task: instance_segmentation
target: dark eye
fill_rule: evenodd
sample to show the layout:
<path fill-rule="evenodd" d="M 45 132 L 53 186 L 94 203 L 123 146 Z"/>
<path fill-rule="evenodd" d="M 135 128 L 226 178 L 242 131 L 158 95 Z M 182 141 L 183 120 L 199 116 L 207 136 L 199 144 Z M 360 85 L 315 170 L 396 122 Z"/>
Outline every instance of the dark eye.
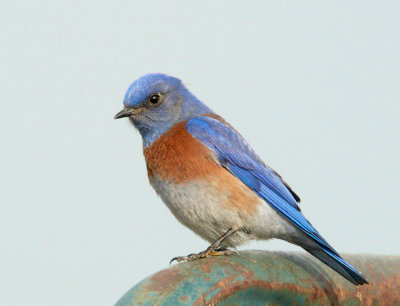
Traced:
<path fill-rule="evenodd" d="M 160 94 L 154 94 L 150 97 L 149 102 L 154 105 L 158 103 L 159 102 L 161 97 Z"/>

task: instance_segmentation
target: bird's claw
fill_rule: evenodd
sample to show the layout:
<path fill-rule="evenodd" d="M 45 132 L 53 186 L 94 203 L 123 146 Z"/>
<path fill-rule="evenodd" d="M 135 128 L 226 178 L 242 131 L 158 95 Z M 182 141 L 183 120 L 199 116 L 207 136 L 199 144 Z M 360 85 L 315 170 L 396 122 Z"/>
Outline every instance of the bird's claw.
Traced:
<path fill-rule="evenodd" d="M 183 262 L 184 261 L 188 262 L 196 260 L 203 258 L 205 258 L 208 256 L 228 256 L 234 254 L 238 254 L 237 250 L 235 249 L 231 250 L 223 249 L 224 250 L 219 249 L 215 250 L 208 248 L 208 249 L 202 252 L 195 254 L 190 254 L 186 256 L 181 256 L 175 257 L 171 259 L 170 264 L 175 261 L 179 262 Z"/>
<path fill-rule="evenodd" d="M 206 250 L 201 252 L 197 254 L 190 254 L 186 256 L 184 256 L 174 257 L 170 262 L 170 264 L 174 261 L 180 262 L 185 261 L 192 261 L 207 257 L 208 255 L 213 256 L 230 255 L 237 252 L 235 248 L 232 252 L 232 250 L 228 250 L 224 248 L 220 248 L 221 243 L 227 238 L 231 235 L 235 233 L 238 229 L 231 228 L 226 232 L 217 240 L 209 246 Z"/>
<path fill-rule="evenodd" d="M 180 256 L 172 258 L 172 261 L 171 259 L 170 264 L 174 261 L 181 262 L 186 261 L 188 262 L 196 260 L 202 258 L 204 258 L 208 255 L 204 253 L 206 252 L 201 252 L 197 254 L 190 254 L 186 256 Z"/>

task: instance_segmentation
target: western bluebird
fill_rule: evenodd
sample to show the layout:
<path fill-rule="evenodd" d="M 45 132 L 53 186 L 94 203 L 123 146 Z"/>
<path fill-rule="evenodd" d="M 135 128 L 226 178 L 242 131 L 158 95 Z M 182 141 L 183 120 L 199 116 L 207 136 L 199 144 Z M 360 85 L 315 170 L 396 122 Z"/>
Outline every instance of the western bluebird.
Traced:
<path fill-rule="evenodd" d="M 301 200 L 279 174 L 269 167 L 261 160 L 242 136 L 228 123 L 198 99 L 176 78 L 162 74 L 149 74 L 140 78 L 130 85 L 124 99 L 124 109 L 117 114 L 115 118 L 129 117 L 130 122 L 139 130 L 142 137 L 144 154 L 150 183 L 177 219 L 211 244 L 204 252 L 173 258 L 178 261 L 190 261 L 212 255 L 229 255 L 235 247 L 253 239 L 265 239 L 278 238 L 300 246 L 354 284 L 359 285 L 368 283 L 364 276 L 342 258 L 303 216 L 298 205 Z"/>

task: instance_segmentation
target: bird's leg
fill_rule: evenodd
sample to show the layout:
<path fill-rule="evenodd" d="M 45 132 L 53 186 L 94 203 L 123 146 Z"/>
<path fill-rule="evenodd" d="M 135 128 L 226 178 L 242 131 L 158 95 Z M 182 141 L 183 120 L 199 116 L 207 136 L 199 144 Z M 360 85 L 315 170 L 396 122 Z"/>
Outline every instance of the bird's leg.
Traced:
<path fill-rule="evenodd" d="M 229 250 L 221 248 L 219 248 L 222 242 L 237 231 L 237 229 L 235 229 L 231 228 L 207 248 L 206 250 L 196 254 L 190 254 L 186 256 L 183 256 L 175 257 L 169 262 L 171 263 L 176 260 L 178 262 L 187 261 L 191 261 L 199 259 L 204 258 L 210 255 L 210 256 L 231 255 L 234 251 Z"/>

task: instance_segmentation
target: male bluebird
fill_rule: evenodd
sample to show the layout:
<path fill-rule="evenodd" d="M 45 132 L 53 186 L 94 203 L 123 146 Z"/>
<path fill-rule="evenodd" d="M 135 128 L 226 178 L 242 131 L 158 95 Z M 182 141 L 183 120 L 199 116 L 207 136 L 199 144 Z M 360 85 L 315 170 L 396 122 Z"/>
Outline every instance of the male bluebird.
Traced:
<path fill-rule="evenodd" d="M 368 283 L 362 274 L 345 261 L 314 228 L 302 214 L 298 205 L 300 199 L 279 174 L 269 167 L 260 159 L 242 136 L 228 123 L 200 101 L 176 78 L 162 74 L 149 74 L 140 78 L 130 85 L 124 99 L 124 109 L 117 114 L 115 118 L 129 117 L 130 121 L 139 131 L 143 139 L 143 146 L 149 180 L 154 189 L 179 221 L 212 244 L 205 251 L 172 259 L 179 261 L 191 261 L 211 255 L 228 255 L 232 253 L 227 247 L 234 248 L 252 239 L 265 239 L 278 238 L 300 246 L 357 286 Z"/>

